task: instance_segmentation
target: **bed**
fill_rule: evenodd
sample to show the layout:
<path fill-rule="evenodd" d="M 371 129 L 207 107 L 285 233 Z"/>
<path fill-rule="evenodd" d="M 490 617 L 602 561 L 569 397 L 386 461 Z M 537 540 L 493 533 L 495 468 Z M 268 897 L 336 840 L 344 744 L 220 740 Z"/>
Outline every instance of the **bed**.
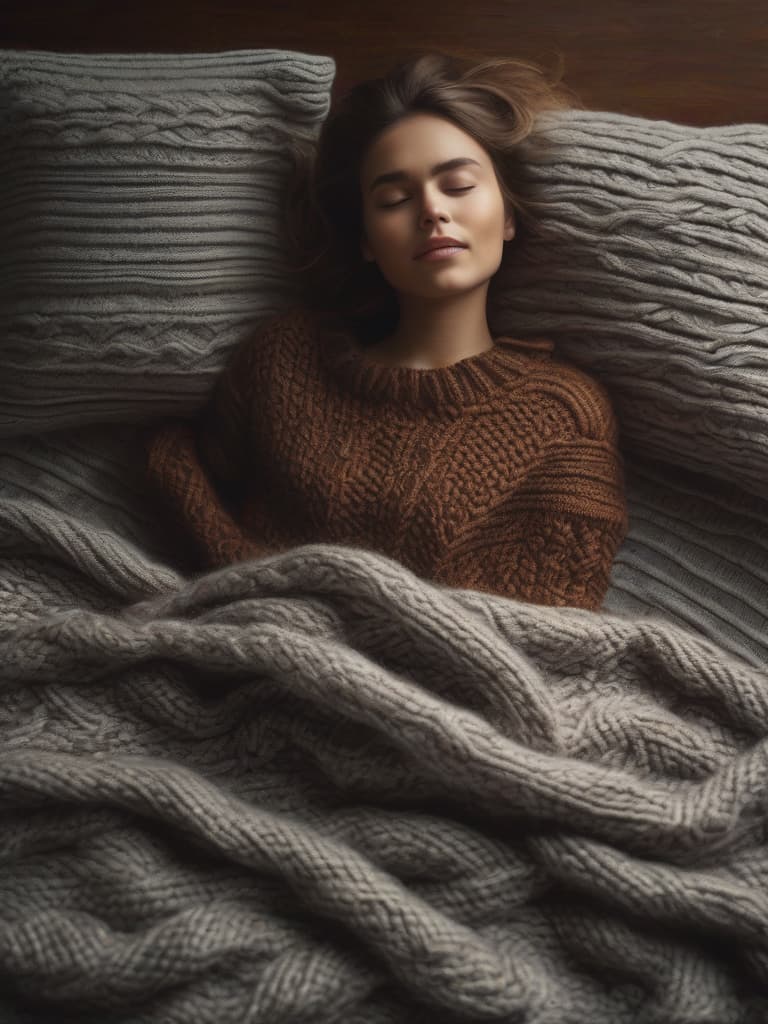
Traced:
<path fill-rule="evenodd" d="M 0 131 L 3 149 L 0 439 L 0 1020 L 12 1022 L 360 1022 L 758 1024 L 768 1016 L 768 127 L 757 118 L 703 125 L 596 105 L 542 116 L 525 186 L 552 201 L 502 286 L 501 322 L 508 331 L 539 332 L 608 387 L 620 422 L 631 521 L 602 610 L 539 606 L 492 594 L 440 587 L 374 551 L 315 543 L 203 573 L 191 570 L 178 539 L 146 496 L 141 431 L 158 416 L 193 417 L 202 407 L 229 352 L 257 320 L 292 305 L 292 283 L 283 270 L 275 196 L 285 170 L 285 133 L 316 134 L 338 86 L 336 58 L 323 46 L 143 52 L 20 47 L 0 51 Z"/>

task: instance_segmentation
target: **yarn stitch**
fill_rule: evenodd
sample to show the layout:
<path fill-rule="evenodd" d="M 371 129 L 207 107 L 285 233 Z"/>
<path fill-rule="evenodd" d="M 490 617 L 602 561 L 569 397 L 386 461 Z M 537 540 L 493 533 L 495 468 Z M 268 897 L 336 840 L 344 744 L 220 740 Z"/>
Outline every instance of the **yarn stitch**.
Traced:
<path fill-rule="evenodd" d="M 420 369 L 376 363 L 350 332 L 297 307 L 272 316 L 233 350 L 201 416 L 196 421 L 172 420 L 153 426 L 146 438 L 148 478 L 166 510 L 191 543 L 201 569 L 215 568 L 308 543 L 333 543 L 382 553 L 430 581 L 508 596 L 541 604 L 599 609 L 607 591 L 614 557 L 628 530 L 623 457 L 618 446 L 619 428 L 606 388 L 580 368 L 555 356 L 551 339 L 496 337 L 493 348 L 441 368 Z"/>

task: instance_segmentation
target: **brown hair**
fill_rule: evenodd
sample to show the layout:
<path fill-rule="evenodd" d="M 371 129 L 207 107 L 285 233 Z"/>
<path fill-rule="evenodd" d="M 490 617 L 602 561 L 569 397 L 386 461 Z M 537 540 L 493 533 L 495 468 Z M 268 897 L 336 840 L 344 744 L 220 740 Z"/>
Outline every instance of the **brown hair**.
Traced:
<path fill-rule="evenodd" d="M 294 135 L 286 139 L 293 164 L 283 197 L 283 211 L 287 234 L 287 270 L 297 278 L 302 305 L 345 324 L 363 344 L 376 342 L 394 329 L 399 318 L 397 295 L 376 264 L 364 260 L 359 244 L 363 231 L 363 211 L 359 174 L 365 152 L 381 132 L 412 112 L 426 112 L 450 120 L 484 147 L 493 164 L 506 207 L 516 210 L 516 245 L 528 231 L 541 200 L 524 198 L 521 171 L 525 155 L 537 146 L 533 135 L 536 118 L 542 111 L 585 107 L 579 98 L 562 83 L 562 63 L 556 77 L 548 77 L 541 66 L 522 59 L 494 58 L 477 60 L 463 51 L 446 52 L 429 50 L 400 61 L 385 77 L 366 80 L 352 87 L 334 103 L 315 140 Z M 491 305 L 494 275 L 489 287 L 488 301 Z M 502 267 L 511 243 L 505 245 Z"/>

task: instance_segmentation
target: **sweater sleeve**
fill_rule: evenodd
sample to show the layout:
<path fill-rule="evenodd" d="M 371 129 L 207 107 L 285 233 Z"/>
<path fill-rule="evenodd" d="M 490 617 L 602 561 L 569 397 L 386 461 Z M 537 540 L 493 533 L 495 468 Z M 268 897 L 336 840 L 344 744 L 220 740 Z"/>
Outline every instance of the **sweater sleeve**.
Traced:
<path fill-rule="evenodd" d="M 578 437 L 553 443 L 512 494 L 485 518 L 471 542 L 455 547 L 443 576 L 450 585 L 460 578 L 468 586 L 538 604 L 579 607 L 595 611 L 601 608 L 608 588 L 614 559 L 628 531 L 628 517 L 624 483 L 624 461 L 616 445 L 616 422 L 609 416 L 603 438 Z"/>
<path fill-rule="evenodd" d="M 219 491 L 231 501 L 238 501 L 245 495 L 253 470 L 252 445 L 253 432 L 252 413 L 259 386 L 258 370 L 273 343 L 280 340 L 282 334 L 304 318 L 300 306 L 277 312 L 263 320 L 254 333 L 246 337 L 232 349 L 221 374 L 217 378 L 208 401 L 194 424 L 194 433 L 201 463 Z"/>
<path fill-rule="evenodd" d="M 253 364 L 257 344 L 262 340 L 249 337 L 232 350 L 223 371 L 217 379 L 208 401 L 194 424 L 194 435 L 202 465 L 220 491 L 231 500 L 241 497 L 244 492 L 250 467 L 251 423 L 251 405 L 254 395 L 255 377 Z"/>
<path fill-rule="evenodd" d="M 493 578 L 484 577 L 480 585 L 490 584 L 492 590 L 535 604 L 576 607 L 597 611 L 601 608 L 607 592 L 614 559 L 626 533 L 625 525 L 619 522 L 571 512 L 529 511 L 517 513 L 514 529 L 519 541 L 514 545 L 508 541 L 497 546 L 487 559 L 494 560 Z"/>
<path fill-rule="evenodd" d="M 214 485 L 200 458 L 194 426 L 189 421 L 164 421 L 145 434 L 147 480 L 152 494 L 157 498 L 168 521 L 192 546 L 197 566 L 202 569 L 218 568 L 262 553 L 260 546 L 248 536 L 237 521 L 235 513 Z"/>
<path fill-rule="evenodd" d="M 615 557 L 629 530 L 625 482 L 625 463 L 619 446 L 620 430 L 611 399 L 602 383 L 573 366 L 565 379 L 562 393 L 567 395 L 575 430 L 548 445 L 542 458 L 535 463 L 522 486 L 511 498 L 510 529 L 517 536 L 518 554 L 509 561 L 505 581 L 518 597 L 533 603 L 579 607 L 595 611 L 602 607 L 609 585 Z"/>
<path fill-rule="evenodd" d="M 204 408 L 196 420 L 165 420 L 152 424 L 143 434 L 147 478 L 152 492 L 157 496 L 172 524 L 192 543 L 199 565 L 207 570 L 261 554 L 263 548 L 244 531 L 237 519 L 239 501 L 245 496 L 250 468 L 250 411 L 254 388 L 253 358 L 265 334 L 263 330 L 256 336 L 249 336 L 232 350 Z"/>

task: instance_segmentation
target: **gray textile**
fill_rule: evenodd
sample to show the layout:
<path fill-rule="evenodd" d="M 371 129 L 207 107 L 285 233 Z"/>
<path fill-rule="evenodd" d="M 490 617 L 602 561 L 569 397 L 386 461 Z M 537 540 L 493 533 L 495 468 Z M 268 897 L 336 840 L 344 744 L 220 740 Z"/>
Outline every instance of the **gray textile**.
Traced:
<path fill-rule="evenodd" d="M 294 303 L 297 291 L 283 264 L 283 221 L 277 204 L 288 169 L 286 139 L 314 139 L 329 110 L 336 62 L 329 56 L 274 49 L 196 53 L 85 54 L 0 50 L 0 370 L 0 438 L 104 422 L 145 422 L 155 417 L 192 415 L 201 408 L 230 351 L 262 318 Z"/>
<path fill-rule="evenodd" d="M 31 439 L 0 455 L 0 613 L 0 1021 L 57 1024 L 295 1022 L 366 1024 L 497 1020 L 527 1024 L 755 1024 L 768 1019 L 768 666 L 760 667 L 660 615 L 551 608 L 431 584 L 381 555 L 341 546 L 310 545 L 209 573 L 187 575 L 165 553 L 173 544 L 129 506 L 138 478 L 124 475 L 81 436 L 68 438 L 68 454 L 46 463 L 43 440 Z"/>
<path fill-rule="evenodd" d="M 604 606 L 606 610 L 629 615 L 656 615 L 701 635 L 756 666 L 768 668 L 768 507 L 765 502 L 732 484 L 666 464 L 650 462 L 631 455 L 625 461 L 629 525 L 628 535 L 617 553 Z M 63 511 L 102 532 L 106 539 L 116 532 L 161 563 L 183 564 L 184 556 L 174 529 L 169 533 L 154 504 L 147 499 L 143 470 L 144 456 L 134 426 L 103 424 L 32 437 L 0 439 L 0 497 L 43 503 L 54 512 Z M 144 593 L 142 587 L 125 595 Z"/>
<path fill-rule="evenodd" d="M 331 56 L 265 49 L 201 54 L 77 54 L 0 50 L 0 142 L 5 158 L 0 179 L 0 438 L 104 422 L 137 424 L 161 416 L 193 416 L 202 409 L 231 349 L 265 317 L 293 305 L 297 291 L 284 266 L 283 225 L 278 206 L 288 168 L 286 141 L 316 138 L 330 109 L 335 63 Z M 529 145 L 521 148 L 521 192 L 544 203 L 528 244 L 507 246 L 513 258 L 491 283 L 497 297 L 494 328 L 501 333 L 550 336 L 561 353 L 604 382 L 615 406 L 626 450 L 716 476 L 768 499 L 768 124 L 691 126 L 603 111 L 570 110 L 541 114 Z"/>
<path fill-rule="evenodd" d="M 616 555 L 604 609 L 624 614 L 657 615 L 704 636 L 756 666 L 768 667 L 768 503 L 737 486 L 672 465 L 628 455 L 625 463 L 630 532 Z"/>
<path fill-rule="evenodd" d="M 523 166 L 524 194 L 545 203 L 525 244 L 510 249 L 511 259 L 490 286 L 498 292 L 495 325 L 501 333 L 540 334 L 554 339 L 559 353 L 588 370 L 604 384 L 613 399 L 625 450 L 728 480 L 768 500 L 768 123 L 699 127 L 602 111 L 570 111 L 543 114 Z"/>
<path fill-rule="evenodd" d="M 206 575 L 188 572 L 177 539 L 146 500 L 134 423 L 198 411 L 231 348 L 257 320 L 294 300 L 282 267 L 276 199 L 284 178 L 284 134 L 315 135 L 328 110 L 334 61 L 328 56 L 259 50 L 200 54 L 64 54 L 0 51 L 0 138 L 6 152 L 0 329 L 0 1022 L 18 1024 L 288 1024 L 397 1024 L 494 1020 L 527 1024 L 760 1024 L 768 1020 L 768 747 L 768 478 L 766 125 L 696 128 L 602 112 L 565 111 L 540 126 L 550 148 L 529 154 L 524 170 L 551 205 L 502 286 L 496 330 L 553 336 L 560 352 L 602 380 L 615 402 L 626 459 L 630 532 L 618 554 L 603 611 L 549 608 L 429 584 L 393 561 L 358 549 L 315 544 Z"/>

